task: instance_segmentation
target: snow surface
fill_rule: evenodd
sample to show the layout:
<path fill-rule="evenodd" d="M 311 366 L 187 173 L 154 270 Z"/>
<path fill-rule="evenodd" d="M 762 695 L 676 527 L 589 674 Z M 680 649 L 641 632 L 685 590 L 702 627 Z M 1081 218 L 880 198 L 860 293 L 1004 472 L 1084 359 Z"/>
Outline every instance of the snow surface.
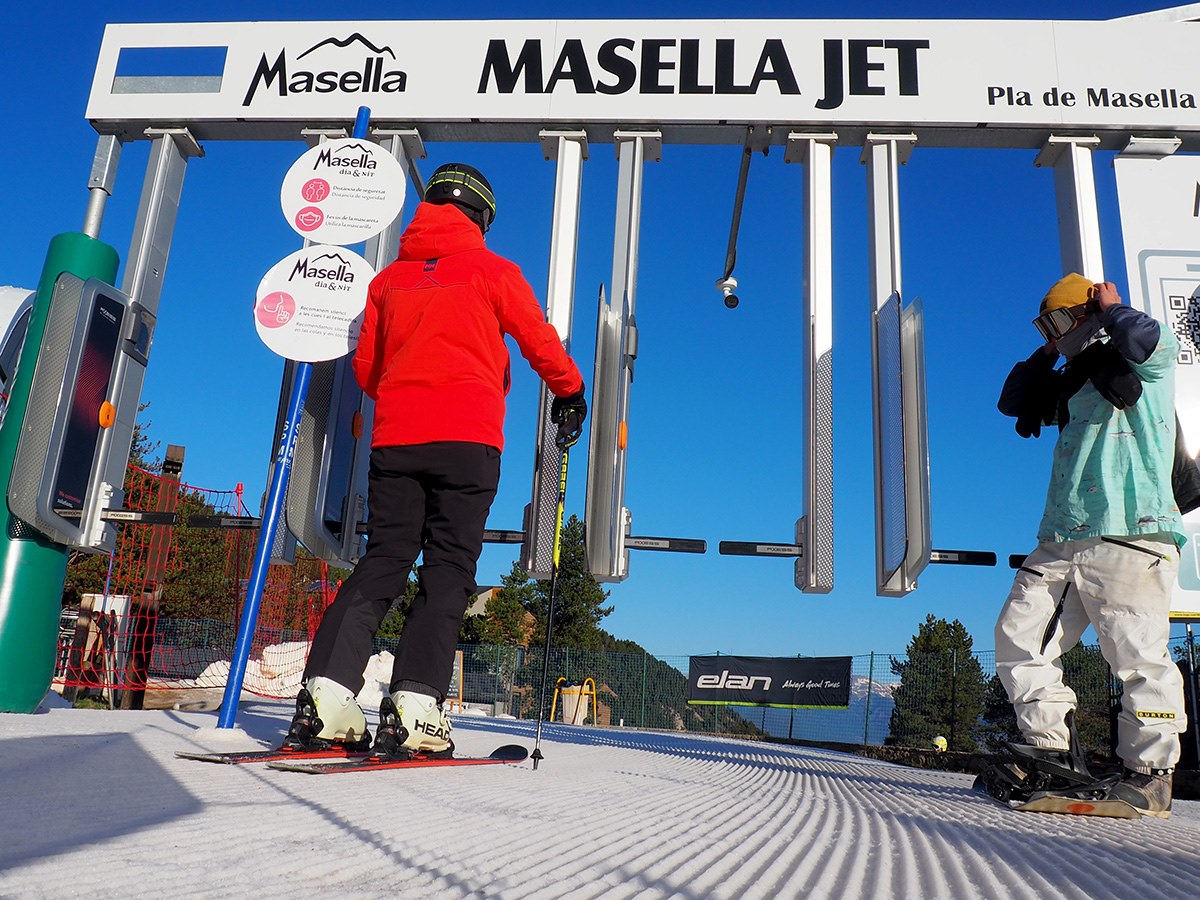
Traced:
<path fill-rule="evenodd" d="M 1129 821 L 1012 812 L 971 791 L 968 775 L 912 769 L 830 751 L 670 733 L 546 725 L 542 764 L 381 772 L 317 777 L 250 766 L 222 766 L 174 758 L 174 751 L 274 744 L 287 725 L 290 704 L 260 700 L 241 704 L 234 731 L 214 729 L 215 714 L 174 710 L 106 711 L 55 708 L 30 716 L 0 714 L 0 897 L 228 897 L 749 898 L 801 897 L 1022 898 L 1196 897 L 1200 878 L 1200 802 L 1176 802 L 1173 819 Z M 461 755 L 485 754 L 501 743 L 533 744 L 533 723 L 458 715 L 454 736 Z"/>

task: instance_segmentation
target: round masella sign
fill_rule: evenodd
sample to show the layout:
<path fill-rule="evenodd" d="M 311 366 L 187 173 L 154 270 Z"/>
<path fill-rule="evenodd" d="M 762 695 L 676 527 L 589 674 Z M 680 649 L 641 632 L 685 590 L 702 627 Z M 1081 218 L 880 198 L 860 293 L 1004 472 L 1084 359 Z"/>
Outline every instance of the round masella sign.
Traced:
<path fill-rule="evenodd" d="M 349 138 L 327 141 L 306 151 L 290 168 L 283 181 L 281 192 L 282 211 L 288 222 L 297 233 L 315 243 L 346 245 L 364 241 L 380 233 L 393 222 L 400 213 L 405 198 L 406 178 L 402 166 L 393 156 L 378 145 L 364 139 Z"/>
<path fill-rule="evenodd" d="M 254 307 L 254 321 L 259 337 L 275 354 L 299 362 L 320 362 L 345 356 L 357 347 L 369 283 L 375 273 L 370 264 L 359 255 L 342 247 L 327 245 L 313 245 L 291 254 L 272 266 L 259 284 Z"/>

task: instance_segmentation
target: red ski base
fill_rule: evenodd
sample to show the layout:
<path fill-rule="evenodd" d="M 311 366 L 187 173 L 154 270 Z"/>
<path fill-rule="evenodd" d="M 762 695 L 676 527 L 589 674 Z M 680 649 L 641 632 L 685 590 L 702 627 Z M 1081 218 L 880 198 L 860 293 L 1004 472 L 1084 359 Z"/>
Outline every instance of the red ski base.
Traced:
<path fill-rule="evenodd" d="M 383 759 L 371 757 L 348 758 L 344 761 L 334 761 L 307 763 L 289 760 L 268 762 L 268 767 L 277 770 L 319 775 L 324 774 L 415 768 L 507 764 L 519 763 L 528 758 L 528 749 L 519 745 L 503 745 L 486 757 L 456 757 L 442 758 L 417 755 L 409 759 Z"/>

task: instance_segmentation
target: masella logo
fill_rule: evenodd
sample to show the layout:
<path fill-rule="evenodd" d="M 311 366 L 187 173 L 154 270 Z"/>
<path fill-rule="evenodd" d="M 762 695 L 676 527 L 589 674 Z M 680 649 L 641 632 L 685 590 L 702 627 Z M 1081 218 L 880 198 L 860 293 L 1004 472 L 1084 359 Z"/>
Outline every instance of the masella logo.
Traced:
<path fill-rule="evenodd" d="M 366 171 L 376 169 L 378 163 L 372 158 L 369 148 L 361 143 L 352 143 L 339 146 L 337 155 L 327 147 L 322 148 L 314 162 L 313 169 L 317 170 L 326 167 Z"/>
<path fill-rule="evenodd" d="M 352 284 L 355 279 L 349 261 L 336 252 L 321 255 L 311 260 L 306 256 L 297 259 L 292 272 L 288 277 L 288 282 L 298 278 L 315 282 L 316 287 L 324 287 L 329 283 Z"/>
<path fill-rule="evenodd" d="M 400 93 L 406 89 L 407 73 L 393 67 L 397 56 L 390 46 L 378 47 L 357 32 L 345 38 L 326 38 L 299 54 L 289 63 L 287 49 L 281 49 L 273 62 L 263 53 L 246 92 L 242 106 L 249 106 L 259 90 L 276 90 L 281 98 L 292 94 L 333 93 Z"/>

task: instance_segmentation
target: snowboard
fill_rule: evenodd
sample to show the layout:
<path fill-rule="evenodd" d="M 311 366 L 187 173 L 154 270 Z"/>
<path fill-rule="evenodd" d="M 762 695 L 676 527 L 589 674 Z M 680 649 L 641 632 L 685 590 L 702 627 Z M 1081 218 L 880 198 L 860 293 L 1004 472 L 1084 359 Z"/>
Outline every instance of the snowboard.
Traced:
<path fill-rule="evenodd" d="M 1026 801 L 1014 800 L 1001 800 L 989 791 L 982 776 L 975 780 L 973 789 L 1009 810 L 1020 811 L 1054 813 L 1070 815 L 1138 819 L 1142 817 L 1137 809 L 1124 801 L 1117 799 L 1086 799 L 1048 792 L 1035 792 Z"/>
<path fill-rule="evenodd" d="M 1123 800 L 1113 799 L 1085 800 L 1071 797 L 1059 796 L 1052 793 L 1036 793 L 1027 801 L 1011 807 L 1020 811 L 1058 813 L 1062 814 L 1130 819 L 1141 819 L 1141 813 L 1134 807 Z"/>
<path fill-rule="evenodd" d="M 302 762 L 293 760 L 268 762 L 268 767 L 276 770 L 318 775 L 327 774 L 398 769 L 467 766 L 520 763 L 529 757 L 528 751 L 524 746 L 510 744 L 499 747 L 486 757 L 442 757 L 419 755 L 406 759 L 384 759 L 366 756 L 335 761 Z"/>

